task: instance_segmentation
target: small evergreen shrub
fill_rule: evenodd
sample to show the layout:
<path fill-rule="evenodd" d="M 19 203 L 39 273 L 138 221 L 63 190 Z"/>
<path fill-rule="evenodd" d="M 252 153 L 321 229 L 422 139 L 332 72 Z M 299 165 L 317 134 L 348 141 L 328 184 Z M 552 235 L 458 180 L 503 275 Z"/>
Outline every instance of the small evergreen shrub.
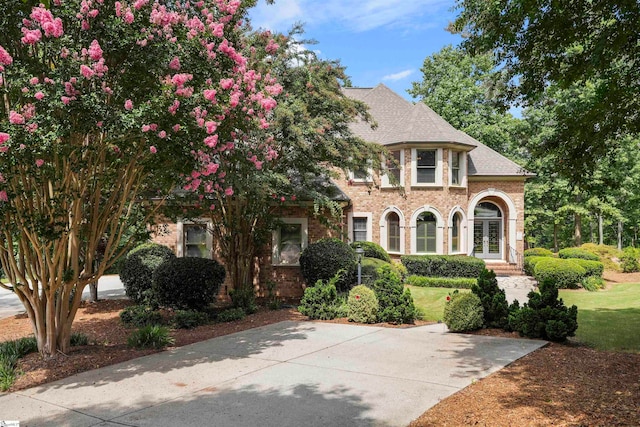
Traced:
<path fill-rule="evenodd" d="M 313 286 L 320 281 L 326 281 L 331 279 L 341 270 L 344 272 L 335 284 L 338 291 L 345 292 L 351 288 L 355 281 L 355 277 L 357 266 L 357 259 L 355 251 L 346 243 L 338 239 L 322 239 L 314 243 L 309 244 L 302 252 L 299 260 L 301 273 L 308 286 Z"/>
<path fill-rule="evenodd" d="M 402 262 L 407 269 L 408 274 L 431 277 L 456 277 L 477 278 L 485 266 L 484 261 L 478 258 L 466 256 L 438 255 L 409 255 L 401 257 Z"/>
<path fill-rule="evenodd" d="M 569 259 L 547 258 L 536 263 L 534 270 L 534 278 L 540 283 L 547 281 L 553 283 L 559 288 L 566 288 L 573 289 L 577 288 L 580 281 L 586 274 L 586 270 L 576 263 Z"/>
<path fill-rule="evenodd" d="M 149 325 L 160 325 L 164 322 L 160 311 L 155 310 L 148 306 L 142 305 L 133 305 L 127 307 L 120 312 L 120 319 L 125 326 L 130 327 L 141 327 Z"/>
<path fill-rule="evenodd" d="M 604 265 L 602 262 L 576 258 L 577 259 L 568 259 L 571 261 L 579 265 L 584 268 L 586 272 L 584 277 L 595 276 L 602 277 L 604 270 Z"/>
<path fill-rule="evenodd" d="M 191 329 L 206 324 L 208 321 L 208 317 L 206 313 L 200 312 L 193 310 L 177 310 L 174 314 L 172 319 L 172 323 L 175 328 L 180 329 Z"/>
<path fill-rule="evenodd" d="M 561 249 L 558 253 L 558 257 L 565 259 L 572 259 L 576 258 L 589 260 L 594 261 L 599 261 L 599 256 L 586 250 L 579 248 L 567 248 Z"/>
<path fill-rule="evenodd" d="M 457 288 L 469 289 L 478 282 L 477 280 L 472 278 L 450 278 L 428 277 L 412 275 L 406 278 L 406 284 L 414 286 L 423 287 Z"/>
<path fill-rule="evenodd" d="M 164 261 L 175 258 L 175 255 L 171 249 L 165 246 L 153 243 L 144 243 L 131 250 L 126 256 L 122 262 L 120 273 L 120 279 L 124 286 L 126 295 L 136 304 L 150 303 L 153 273 Z"/>
<path fill-rule="evenodd" d="M 540 293 L 532 291 L 528 295 L 529 301 L 521 308 L 512 312 L 509 317 L 509 324 L 512 330 L 519 332 L 521 336 L 533 338 L 541 338 L 547 340 L 560 342 L 566 340 L 567 337 L 574 336 L 578 326 L 577 321 L 577 309 L 575 305 L 569 308 L 565 306 L 563 300 L 558 298 L 558 287 L 551 281 L 547 280 L 541 283 L 539 287 Z"/>
<path fill-rule="evenodd" d="M 525 274 L 529 276 L 534 276 L 534 272 L 535 266 L 538 262 L 545 259 L 549 259 L 551 257 L 541 256 L 529 256 L 524 258 L 523 267 Z"/>
<path fill-rule="evenodd" d="M 632 247 L 628 247 L 624 249 L 623 254 L 621 258 L 621 268 L 624 273 L 629 273 L 636 272 L 640 271 L 640 262 L 638 261 L 639 255 L 638 250 Z"/>
<path fill-rule="evenodd" d="M 537 247 L 535 248 L 531 248 L 524 251 L 523 254 L 524 257 L 536 256 L 547 257 L 553 257 L 554 255 L 552 251 L 548 249 Z"/>
<path fill-rule="evenodd" d="M 348 320 L 359 323 L 376 323 L 378 316 L 378 309 L 379 307 L 378 300 L 373 290 L 363 285 L 359 285 L 351 289 L 347 300 L 348 312 Z"/>
<path fill-rule="evenodd" d="M 256 303 L 254 290 L 253 285 L 246 285 L 236 289 L 232 289 L 229 293 L 234 308 L 241 308 L 245 314 L 252 314 L 258 311 L 258 307 Z"/>
<path fill-rule="evenodd" d="M 471 291 L 479 297 L 482 303 L 484 314 L 484 326 L 491 328 L 500 328 L 504 329 L 508 327 L 509 306 L 505 294 L 504 290 L 499 288 L 495 272 L 484 269 L 477 280 L 477 284 L 471 287 Z"/>
<path fill-rule="evenodd" d="M 87 335 L 82 333 L 76 332 L 75 332 L 71 334 L 70 341 L 70 345 L 73 346 L 85 346 L 89 344 L 89 339 Z"/>
<path fill-rule="evenodd" d="M 588 276 L 583 278 L 581 282 L 581 286 L 586 290 L 592 292 L 596 291 L 604 287 L 604 281 L 602 277 L 592 276 Z"/>
<path fill-rule="evenodd" d="M 361 268 L 362 284 L 368 285 L 372 285 L 378 278 L 378 273 L 379 269 L 383 266 L 389 266 L 397 273 L 403 278 L 403 274 L 404 268 L 401 263 L 390 263 L 380 260 L 376 258 L 362 258 Z"/>
<path fill-rule="evenodd" d="M 375 258 L 386 262 L 391 264 L 391 258 L 387 252 L 379 245 L 372 242 L 362 241 L 350 243 L 350 245 L 354 250 L 359 247 L 364 250 L 363 256 L 369 258 Z"/>
<path fill-rule="evenodd" d="M 343 311 L 341 307 L 342 301 L 338 294 L 335 284 L 339 279 L 339 273 L 325 283 L 319 279 L 314 286 L 306 288 L 303 296 L 298 307 L 298 311 L 311 319 L 330 320 L 339 317 Z"/>
<path fill-rule="evenodd" d="M 234 321 L 244 319 L 246 315 L 245 311 L 239 307 L 230 308 L 223 311 L 219 313 L 216 320 L 221 323 Z"/>
<path fill-rule="evenodd" d="M 379 306 L 378 311 L 378 321 L 401 324 L 413 323 L 416 317 L 416 311 L 413 299 L 409 290 L 404 288 L 398 273 L 394 271 L 390 265 L 384 265 L 378 272 L 378 278 L 372 286 L 378 301 Z"/>
<path fill-rule="evenodd" d="M 202 311 L 210 304 L 214 302 L 226 275 L 224 267 L 213 259 L 185 257 L 169 259 L 156 269 L 153 276 L 153 293 L 159 305 L 177 309 Z"/>
<path fill-rule="evenodd" d="M 161 349 L 169 345 L 173 344 L 174 340 L 169 334 L 169 330 L 166 326 L 152 325 L 147 325 L 133 332 L 129 337 L 127 341 L 128 346 L 133 348 L 142 349 L 150 348 L 157 349 Z"/>
<path fill-rule="evenodd" d="M 443 316 L 443 321 L 451 332 L 462 332 L 476 330 L 482 327 L 484 322 L 482 302 L 476 294 L 472 293 L 460 293 L 454 292 L 445 305 Z"/>

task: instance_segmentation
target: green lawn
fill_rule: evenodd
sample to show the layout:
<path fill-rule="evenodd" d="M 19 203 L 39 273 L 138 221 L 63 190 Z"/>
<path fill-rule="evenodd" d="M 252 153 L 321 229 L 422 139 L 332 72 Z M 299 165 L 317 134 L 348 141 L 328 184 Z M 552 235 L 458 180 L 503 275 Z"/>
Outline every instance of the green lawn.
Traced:
<path fill-rule="evenodd" d="M 594 292 L 588 292 L 581 290 L 560 290 L 560 296 L 567 306 L 576 305 L 578 309 L 578 328 L 575 339 L 599 349 L 608 350 L 640 352 L 640 284 L 621 283 L 613 285 L 611 289 Z"/>
<path fill-rule="evenodd" d="M 414 300 L 415 306 L 421 310 L 424 315 L 423 320 L 430 321 L 438 321 L 442 319 L 442 317 L 447 295 L 455 290 L 454 289 L 444 288 L 421 287 L 411 286 L 405 286 L 410 290 Z M 466 289 L 460 289 L 459 292 L 470 292 Z"/>

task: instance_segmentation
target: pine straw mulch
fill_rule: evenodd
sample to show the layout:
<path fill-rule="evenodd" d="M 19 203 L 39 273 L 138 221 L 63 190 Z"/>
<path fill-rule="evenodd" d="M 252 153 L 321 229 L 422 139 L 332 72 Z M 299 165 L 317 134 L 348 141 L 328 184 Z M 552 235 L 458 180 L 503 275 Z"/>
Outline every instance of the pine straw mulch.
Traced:
<path fill-rule="evenodd" d="M 563 344 L 551 344 L 534 352 L 442 401 L 413 422 L 410 426 L 459 426 L 464 425 L 487 426 L 629 426 L 640 425 L 640 354 L 605 352 L 592 349 L 573 343 Z M 77 315 L 73 330 L 87 335 L 93 345 L 72 348 L 70 353 L 45 360 L 37 354 L 30 354 L 18 363 L 22 373 L 10 391 L 20 390 L 60 379 L 84 371 L 125 361 L 155 352 L 154 350 L 134 350 L 126 347 L 126 340 L 131 331 L 121 325 L 118 314 L 130 302 L 123 300 L 106 300 L 96 303 L 84 303 Z M 178 346 L 286 320 L 303 321 L 304 317 L 293 308 L 276 311 L 263 310 L 240 321 L 202 326 L 191 330 L 171 331 Z M 29 335 L 32 331 L 25 314 L 0 320 L 0 342 Z M 518 335 L 494 330 L 483 330 L 476 333 L 487 335 L 513 337 Z M 347 322 L 342 318 L 336 322 Z"/>

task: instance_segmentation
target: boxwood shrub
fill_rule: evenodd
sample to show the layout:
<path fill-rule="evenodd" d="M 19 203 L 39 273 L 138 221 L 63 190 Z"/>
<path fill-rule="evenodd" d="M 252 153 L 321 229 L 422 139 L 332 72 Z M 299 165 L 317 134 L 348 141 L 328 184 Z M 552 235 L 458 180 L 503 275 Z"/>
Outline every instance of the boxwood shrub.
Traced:
<path fill-rule="evenodd" d="M 567 248 L 561 249 L 558 253 L 558 257 L 565 259 L 577 259 L 575 258 L 590 260 L 595 261 L 599 261 L 599 256 L 580 248 Z"/>
<path fill-rule="evenodd" d="M 473 293 L 456 293 L 452 295 L 450 299 L 445 305 L 443 317 L 443 321 L 451 332 L 461 332 L 479 329 L 483 326 L 484 320 L 484 312 L 481 300 L 478 296 Z"/>
<path fill-rule="evenodd" d="M 594 276 L 598 277 L 602 277 L 604 269 L 604 264 L 601 262 L 577 258 L 575 259 L 568 259 L 573 262 L 574 262 L 582 267 L 586 270 L 585 277 Z"/>
<path fill-rule="evenodd" d="M 161 264 L 167 260 L 177 258 L 172 250 L 165 246 L 154 243 L 144 243 L 131 250 L 126 256 L 122 264 L 120 272 L 120 279 L 124 286 L 126 295 L 136 304 L 140 304 L 149 303 L 150 294 L 153 281 L 153 273 Z"/>
<path fill-rule="evenodd" d="M 478 282 L 476 279 L 468 278 L 452 278 L 430 277 L 412 275 L 405 280 L 406 284 L 414 286 L 423 287 L 457 288 L 469 289 Z"/>
<path fill-rule="evenodd" d="M 431 277 L 458 277 L 477 278 L 485 267 L 485 262 L 478 258 L 467 256 L 437 255 L 409 255 L 401 257 L 403 265 L 407 268 L 408 274 Z"/>
<path fill-rule="evenodd" d="M 550 257 L 554 256 L 553 252 L 551 250 L 543 248 L 535 247 L 537 248 L 532 248 L 528 249 L 523 252 L 524 257 L 537 256 L 546 257 Z"/>
<path fill-rule="evenodd" d="M 194 310 L 201 311 L 214 301 L 221 286 L 225 279 L 226 273 L 224 267 L 214 260 L 203 258 L 184 257 L 171 259 L 165 262 L 155 270 L 153 277 L 153 290 L 154 296 L 160 305 L 182 310 Z"/>
<path fill-rule="evenodd" d="M 534 277 L 539 283 L 548 282 L 553 283 L 559 288 L 569 288 L 573 289 L 577 288 L 580 281 L 586 274 L 586 270 L 581 266 L 572 260 L 555 258 L 545 258 L 536 263 L 534 270 Z"/>
<path fill-rule="evenodd" d="M 545 259 L 549 259 L 551 257 L 541 256 L 529 256 L 524 258 L 523 266 L 525 273 L 529 276 L 534 276 L 534 272 L 535 266 L 538 262 Z"/>
<path fill-rule="evenodd" d="M 354 250 L 360 246 L 364 251 L 363 257 L 374 258 L 390 263 L 391 259 L 388 253 L 379 245 L 375 243 L 366 241 L 357 241 L 359 242 L 354 242 L 350 245 Z"/>
<path fill-rule="evenodd" d="M 357 259 L 355 251 L 346 243 L 338 239 L 332 238 L 328 239 L 322 239 L 316 242 L 309 244 L 302 252 L 299 260 L 301 273 L 308 286 L 313 286 L 319 281 L 327 281 L 331 279 L 341 270 L 344 272 L 335 284 L 338 291 L 345 292 L 349 290 L 353 285 L 357 267 Z"/>

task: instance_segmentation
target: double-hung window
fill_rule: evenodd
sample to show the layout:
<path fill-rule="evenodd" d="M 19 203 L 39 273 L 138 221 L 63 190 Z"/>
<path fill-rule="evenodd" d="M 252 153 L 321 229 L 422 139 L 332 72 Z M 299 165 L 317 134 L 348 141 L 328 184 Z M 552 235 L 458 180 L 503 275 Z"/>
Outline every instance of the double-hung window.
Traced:
<path fill-rule="evenodd" d="M 442 185 L 442 149 L 430 149 L 414 148 L 412 151 L 412 185 L 417 186 L 437 186 Z"/>
<path fill-rule="evenodd" d="M 353 232 L 352 241 L 356 242 L 363 241 L 367 241 L 368 219 L 367 217 L 353 217 Z"/>
<path fill-rule="evenodd" d="M 392 187 L 396 185 L 403 187 L 404 185 L 404 150 L 395 150 L 391 152 L 392 158 L 384 161 L 383 168 L 386 171 L 382 177 L 382 187 Z"/>
<path fill-rule="evenodd" d="M 288 266 L 299 265 L 299 258 L 302 251 L 307 245 L 308 241 L 308 223 L 306 218 L 282 218 L 282 223 L 278 228 L 273 231 L 272 238 L 273 253 L 272 254 L 272 263 L 275 265 L 286 265 Z"/>

